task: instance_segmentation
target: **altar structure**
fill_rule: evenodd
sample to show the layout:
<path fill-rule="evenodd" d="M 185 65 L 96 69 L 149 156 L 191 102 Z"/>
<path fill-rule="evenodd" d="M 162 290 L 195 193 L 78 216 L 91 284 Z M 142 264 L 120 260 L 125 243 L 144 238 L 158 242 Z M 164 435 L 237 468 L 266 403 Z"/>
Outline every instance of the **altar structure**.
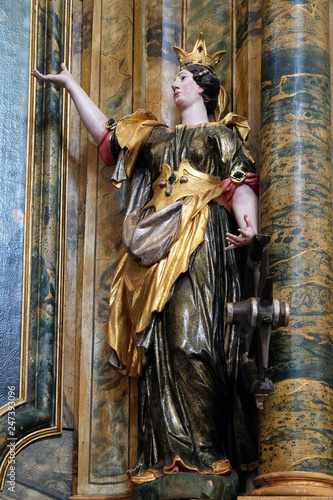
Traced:
<path fill-rule="evenodd" d="M 133 0 L 31 0 L 30 25 L 30 62 L 42 71 L 58 72 L 63 59 L 87 93 L 106 115 L 117 119 L 143 107 L 151 110 L 159 120 L 173 126 L 179 118 L 172 108 L 172 82 L 178 66 L 171 46 L 192 46 L 202 30 L 209 52 L 226 49 L 217 73 L 229 96 L 226 109 L 247 117 L 251 126 L 250 145 L 260 176 L 260 210 L 261 232 L 271 235 L 270 268 L 274 275 L 274 295 L 290 304 L 290 324 L 272 333 L 269 376 L 276 387 L 259 413 L 259 453 L 258 474 L 248 495 L 264 497 L 333 497 L 333 369 L 332 112 L 333 2 L 329 0 L 225 0 Z M 130 499 L 132 489 L 126 473 L 136 459 L 137 425 L 137 381 L 117 374 L 107 362 L 110 353 L 105 334 L 110 284 L 122 251 L 121 230 L 127 195 L 126 185 L 116 191 L 108 181 L 108 172 L 68 98 L 60 90 L 31 81 L 26 105 L 28 126 L 22 145 L 27 146 L 25 239 L 22 254 L 24 285 L 22 295 L 22 330 L 14 332 L 20 375 L 14 402 L 16 453 L 38 439 L 60 434 L 63 429 L 74 429 L 74 473 L 72 499 Z M 8 414 L 13 405 L 7 400 L 0 410 L 2 458 L 0 476 L 4 483 L 9 461 Z"/>

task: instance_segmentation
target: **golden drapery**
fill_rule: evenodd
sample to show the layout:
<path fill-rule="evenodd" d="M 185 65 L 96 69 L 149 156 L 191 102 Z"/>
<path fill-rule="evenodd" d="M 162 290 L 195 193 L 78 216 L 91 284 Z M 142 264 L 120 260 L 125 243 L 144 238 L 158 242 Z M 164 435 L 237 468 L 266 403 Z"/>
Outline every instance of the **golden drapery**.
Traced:
<path fill-rule="evenodd" d="M 144 349 L 135 344 L 135 334 L 141 332 L 146 328 L 153 313 L 162 311 L 169 297 L 172 287 L 179 275 L 187 270 L 190 256 L 194 250 L 203 240 L 208 218 L 208 203 L 221 195 L 220 179 L 206 174 L 207 180 L 202 179 L 204 174 L 195 178 L 198 192 L 201 179 L 204 184 L 202 193 L 188 196 L 182 206 L 181 221 L 176 238 L 166 255 L 160 260 L 151 266 L 147 267 L 140 266 L 137 261 L 127 253 L 123 257 L 117 268 L 113 281 L 110 294 L 110 304 L 108 322 L 108 342 L 116 352 L 119 360 L 125 367 L 123 372 L 131 376 L 140 375 L 145 361 Z"/>
<path fill-rule="evenodd" d="M 196 471 L 202 474 L 227 474 L 231 466 L 246 470 L 256 467 L 256 447 L 252 429 L 244 410 L 250 402 L 244 403 L 244 391 L 238 387 L 238 339 L 234 327 L 226 327 L 224 317 L 224 303 L 240 299 L 240 281 L 234 252 L 224 252 L 229 222 L 223 203 L 221 183 L 227 180 L 235 170 L 250 172 L 254 170 L 235 134 L 221 123 L 206 123 L 195 127 L 177 126 L 172 130 L 149 118 L 146 131 L 141 124 L 148 116 L 140 110 L 141 120 L 126 117 L 130 130 L 120 121 L 110 139 L 110 151 L 117 160 L 116 170 L 131 176 L 129 204 L 124 223 L 124 240 L 127 252 L 118 265 L 111 288 L 108 328 L 109 341 L 112 348 L 110 362 L 124 373 L 140 377 L 139 434 L 139 459 L 130 473 L 133 481 L 140 481 L 149 470 L 153 470 L 152 478 L 177 471 L 171 467 L 176 460 L 180 470 Z M 191 168 L 198 187 L 193 190 Z M 166 233 L 168 246 L 160 243 Z M 156 252 L 160 255 L 156 260 L 150 258 Z M 133 156 L 129 148 L 133 147 L 136 152 Z M 176 231 L 168 231 L 172 224 Z M 158 217 L 164 210 L 165 217 Z"/>

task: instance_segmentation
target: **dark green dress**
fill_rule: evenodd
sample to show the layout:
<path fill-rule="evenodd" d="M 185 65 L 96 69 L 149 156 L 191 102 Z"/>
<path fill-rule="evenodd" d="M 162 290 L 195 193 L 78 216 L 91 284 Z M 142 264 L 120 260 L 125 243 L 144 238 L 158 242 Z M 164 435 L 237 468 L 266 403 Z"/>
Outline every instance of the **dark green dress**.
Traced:
<path fill-rule="evenodd" d="M 238 365 L 238 351 L 239 341 L 235 328 L 225 325 L 224 310 L 226 302 L 240 301 L 241 285 L 234 251 L 224 251 L 229 223 L 229 216 L 226 209 L 210 201 L 208 221 L 204 239 L 191 256 L 188 270 L 180 276 L 174 284 L 170 298 L 161 313 L 154 314 L 148 328 L 135 338 L 138 344 L 145 347 L 148 362 L 144 367 L 140 380 L 139 425 L 138 440 L 139 458 L 131 473 L 138 476 L 148 468 L 155 468 L 160 476 L 175 463 L 179 470 L 192 470 L 201 473 L 212 473 L 211 465 L 227 458 L 233 468 L 247 470 L 255 468 L 257 459 L 255 430 L 252 419 L 254 406 L 250 396 L 245 392 Z M 124 226 L 124 241 L 130 254 L 147 266 L 161 257 L 166 251 L 178 227 L 182 200 L 168 206 L 162 219 L 155 213 L 149 226 L 142 224 L 149 211 L 139 211 L 152 196 L 152 184 L 160 176 L 162 163 L 167 163 L 172 171 L 177 170 L 181 161 L 187 159 L 194 169 L 226 180 L 234 170 L 253 171 L 253 166 L 248 162 L 234 133 L 219 123 L 210 123 L 193 127 L 181 125 L 173 129 L 157 125 L 138 155 L 132 178 L 132 188 L 127 215 Z M 120 151 L 115 132 L 110 139 L 110 149 L 115 158 Z"/>

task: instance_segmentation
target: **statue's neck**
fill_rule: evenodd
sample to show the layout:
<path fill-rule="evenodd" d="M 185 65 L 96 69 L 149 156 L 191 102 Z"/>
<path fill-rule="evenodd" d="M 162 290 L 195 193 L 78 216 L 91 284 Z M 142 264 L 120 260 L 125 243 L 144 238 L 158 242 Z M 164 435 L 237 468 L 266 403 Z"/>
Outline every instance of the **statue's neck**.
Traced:
<path fill-rule="evenodd" d="M 202 100 L 201 102 L 194 103 L 191 107 L 181 110 L 181 118 L 182 124 L 187 125 L 197 125 L 203 123 L 207 123 L 209 122 L 206 108 Z"/>

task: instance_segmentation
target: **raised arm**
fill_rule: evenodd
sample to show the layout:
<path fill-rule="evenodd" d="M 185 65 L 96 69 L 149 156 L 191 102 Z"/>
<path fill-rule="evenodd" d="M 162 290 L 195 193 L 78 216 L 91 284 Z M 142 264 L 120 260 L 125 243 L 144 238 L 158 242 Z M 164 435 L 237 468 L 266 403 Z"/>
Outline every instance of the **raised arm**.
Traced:
<path fill-rule="evenodd" d="M 105 129 L 107 118 L 104 114 L 93 102 L 75 80 L 71 73 L 67 69 L 66 65 L 62 62 L 61 66 L 62 70 L 59 74 L 50 74 L 44 75 L 34 68 L 31 74 L 39 80 L 55 84 L 66 89 L 69 93 L 83 123 L 92 137 L 94 141 L 98 144 L 101 135 Z"/>
<path fill-rule="evenodd" d="M 258 198 L 252 188 L 247 185 L 243 184 L 236 189 L 233 196 L 233 202 L 232 207 L 235 218 L 239 227 L 238 231 L 240 235 L 234 235 L 230 233 L 226 233 L 227 238 L 226 238 L 230 245 L 224 248 L 227 250 L 237 247 L 247 245 L 249 244 L 253 236 L 258 233 L 259 226 L 258 221 Z"/>

